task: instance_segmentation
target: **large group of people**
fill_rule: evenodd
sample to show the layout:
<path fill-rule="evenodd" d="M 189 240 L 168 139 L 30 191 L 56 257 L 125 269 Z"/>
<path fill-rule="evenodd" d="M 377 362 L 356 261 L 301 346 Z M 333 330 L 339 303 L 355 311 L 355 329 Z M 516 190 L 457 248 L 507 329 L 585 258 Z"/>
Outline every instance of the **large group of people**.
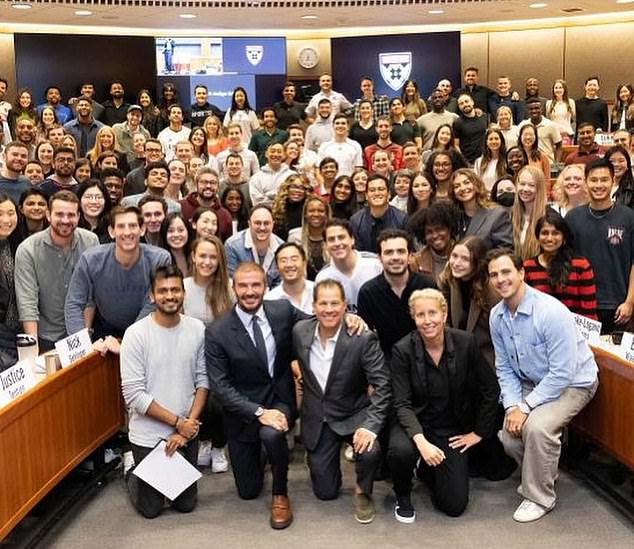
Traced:
<path fill-rule="evenodd" d="M 333 89 L 332 75 L 321 75 L 318 90 L 307 105 L 295 101 L 295 84 L 286 82 L 280 101 L 255 113 L 243 88 L 235 88 L 227 113 L 209 103 L 207 87 L 197 85 L 191 106 L 179 102 L 174 84 L 164 83 L 156 106 L 148 89 L 140 90 L 133 105 L 126 102 L 124 82 L 111 82 L 108 100 L 98 102 L 92 82 L 81 83 L 79 95 L 63 104 L 59 87 L 49 85 L 39 106 L 29 89 L 19 89 L 9 104 L 7 82 L 0 78 L 0 115 L 3 142 L 0 167 L 0 371 L 17 362 L 16 334 L 36 336 L 41 352 L 52 350 L 56 341 L 87 327 L 98 351 L 120 353 L 122 391 L 128 411 L 130 465 L 137 464 L 163 439 L 169 455 L 180 450 L 188 461 L 219 474 L 232 469 L 238 496 L 247 500 L 261 495 L 267 462 L 272 476 L 270 526 L 282 530 L 294 521 L 288 487 L 289 447 L 299 424 L 313 491 L 320 500 L 337 498 L 342 484 L 340 449 L 355 463 L 354 512 L 357 522 L 368 523 L 376 518 L 372 490 L 375 479 L 391 479 L 396 499 L 393 515 L 402 524 L 416 520 L 411 488 L 414 475 L 429 486 L 435 507 L 450 516 L 460 516 L 468 506 L 470 474 L 498 481 L 521 467 L 520 504 L 512 517 L 519 522 L 536 521 L 554 508 L 562 430 L 593 396 L 598 384 L 594 356 L 575 328 L 575 314 L 601 321 L 604 334 L 627 329 L 634 310 L 634 175 L 632 171 L 634 100 L 631 84 L 619 85 L 612 111 L 599 95 L 599 77 L 589 76 L 580 99 L 570 99 L 565 81 L 554 81 L 550 100 L 541 96 L 537 78 L 528 78 L 522 94 L 502 75 L 493 90 L 479 84 L 477 67 L 468 67 L 458 90 L 445 78 L 426 97 L 413 79 L 393 99 L 375 94 L 371 77 L 360 78 L 360 97 L 352 101 Z M 132 505 L 145 517 L 157 517 L 167 503 L 161 493 L 128 471 L 127 480 Z M 180 513 L 195 509 L 196 483 L 169 504 Z M 596 142 L 598 132 L 611 134 L 612 146 Z"/>

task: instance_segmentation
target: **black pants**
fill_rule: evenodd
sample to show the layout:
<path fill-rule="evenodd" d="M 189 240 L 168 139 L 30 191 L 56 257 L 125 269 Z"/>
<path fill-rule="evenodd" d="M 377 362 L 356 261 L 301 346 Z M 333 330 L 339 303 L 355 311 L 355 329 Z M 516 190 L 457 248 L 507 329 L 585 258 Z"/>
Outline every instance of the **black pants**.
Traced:
<path fill-rule="evenodd" d="M 261 425 L 259 429 L 259 440 L 252 442 L 246 442 L 230 438 L 227 444 L 236 486 L 239 496 L 243 499 L 254 499 L 260 494 L 263 485 L 265 460 L 262 459 L 262 446 L 264 446 L 268 460 L 271 465 L 272 479 L 272 495 L 287 495 L 287 485 L 289 453 L 285 432 L 275 430 L 271 427 Z M 280 410 L 285 414 L 290 425 L 291 421 L 290 411 L 286 405 L 276 404 L 270 407 Z"/>
<path fill-rule="evenodd" d="M 210 440 L 214 448 L 223 448 L 227 442 L 223 423 L 222 412 L 222 407 L 218 401 L 210 394 L 209 394 L 203 411 L 200 418 L 202 425 L 200 429 L 199 437 L 201 441 L 205 441 Z"/>
<path fill-rule="evenodd" d="M 308 452 L 308 463 L 311 476 L 313 491 L 316 497 L 322 500 L 330 500 L 337 498 L 342 482 L 342 477 L 340 463 L 340 454 L 342 442 L 352 443 L 353 435 L 343 436 L 337 434 L 324 422 L 318 443 L 314 450 Z M 381 453 L 380 444 L 378 438 L 374 442 L 372 449 L 361 454 L 355 454 L 355 467 L 357 479 L 357 483 L 364 494 L 370 495 L 372 492 L 374 477 L 381 464 Z"/>
<path fill-rule="evenodd" d="M 432 501 L 435 507 L 449 516 L 456 517 L 463 513 L 468 503 L 469 489 L 469 469 L 467 452 L 461 454 L 459 450 L 451 449 L 448 444 L 448 436 L 439 436 L 428 430 L 425 433 L 425 438 L 444 452 L 446 459 L 439 465 L 435 467 L 424 466 L 424 473 L 429 482 L 432 493 Z M 418 450 L 400 424 L 394 424 L 390 434 L 389 457 L 394 489 L 396 497 L 411 495 L 413 470 L 419 457 L 423 461 Z"/>
<path fill-rule="evenodd" d="M 165 496 L 134 474 L 129 474 L 127 482 L 130 498 L 135 508 L 146 518 L 155 518 L 162 512 L 165 502 Z M 197 501 L 197 483 L 194 483 L 171 502 L 171 506 L 179 512 L 188 513 L 195 509 Z M 183 449 L 184 457 L 195 466 L 198 453 L 198 439 L 194 439 Z M 139 464 L 153 449 L 131 444 L 135 464 Z"/>

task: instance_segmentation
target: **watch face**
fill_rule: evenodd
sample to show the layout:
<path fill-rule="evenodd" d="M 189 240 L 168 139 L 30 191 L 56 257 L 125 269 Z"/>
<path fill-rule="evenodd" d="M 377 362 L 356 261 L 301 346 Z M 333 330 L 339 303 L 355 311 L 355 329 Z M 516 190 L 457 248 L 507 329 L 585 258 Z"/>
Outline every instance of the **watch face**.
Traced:
<path fill-rule="evenodd" d="M 310 47 L 305 47 L 299 51 L 297 60 L 300 66 L 306 69 L 312 69 L 318 64 L 319 60 L 319 54 L 314 48 Z"/>

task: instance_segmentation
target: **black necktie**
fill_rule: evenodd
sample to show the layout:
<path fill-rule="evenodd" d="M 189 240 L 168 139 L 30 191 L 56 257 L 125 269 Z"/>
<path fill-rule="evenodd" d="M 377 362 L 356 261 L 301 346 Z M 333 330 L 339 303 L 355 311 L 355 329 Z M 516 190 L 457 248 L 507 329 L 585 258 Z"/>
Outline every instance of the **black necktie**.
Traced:
<path fill-rule="evenodd" d="M 269 370 L 268 358 L 267 353 L 266 345 L 264 339 L 261 329 L 259 325 L 259 319 L 255 314 L 252 318 L 252 327 L 256 350 L 257 351 L 267 370 Z"/>

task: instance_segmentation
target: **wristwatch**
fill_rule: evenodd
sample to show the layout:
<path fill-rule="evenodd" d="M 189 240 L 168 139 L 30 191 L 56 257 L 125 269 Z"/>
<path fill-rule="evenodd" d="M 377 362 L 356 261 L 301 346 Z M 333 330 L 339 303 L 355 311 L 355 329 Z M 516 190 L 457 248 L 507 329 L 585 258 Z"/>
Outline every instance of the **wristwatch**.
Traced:
<path fill-rule="evenodd" d="M 258 418 L 262 416 L 264 412 L 264 408 L 260 406 L 256 409 L 256 410 L 254 414 L 256 418 Z"/>
<path fill-rule="evenodd" d="M 524 401 L 522 401 L 518 406 L 519 410 L 524 414 L 530 414 L 531 410 L 530 406 Z"/>

